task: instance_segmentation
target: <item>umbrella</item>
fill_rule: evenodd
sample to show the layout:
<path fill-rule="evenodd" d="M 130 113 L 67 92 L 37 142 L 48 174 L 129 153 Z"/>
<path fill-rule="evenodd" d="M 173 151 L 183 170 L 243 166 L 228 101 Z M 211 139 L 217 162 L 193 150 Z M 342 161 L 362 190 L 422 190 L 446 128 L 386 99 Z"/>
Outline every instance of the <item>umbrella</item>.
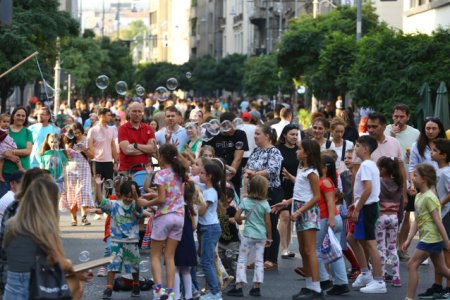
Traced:
<path fill-rule="evenodd" d="M 420 89 L 419 93 L 420 97 L 420 102 L 418 107 L 417 116 L 417 128 L 422 128 L 423 123 L 425 118 L 428 117 L 433 116 L 433 109 L 431 101 L 431 90 L 428 83 L 425 82 Z"/>
<path fill-rule="evenodd" d="M 450 127 L 449 105 L 448 101 L 448 97 L 447 88 L 445 82 L 442 81 L 439 86 L 437 93 L 435 107 L 435 111 L 434 116 L 439 118 L 442 122 L 444 126 L 446 129 Z"/>

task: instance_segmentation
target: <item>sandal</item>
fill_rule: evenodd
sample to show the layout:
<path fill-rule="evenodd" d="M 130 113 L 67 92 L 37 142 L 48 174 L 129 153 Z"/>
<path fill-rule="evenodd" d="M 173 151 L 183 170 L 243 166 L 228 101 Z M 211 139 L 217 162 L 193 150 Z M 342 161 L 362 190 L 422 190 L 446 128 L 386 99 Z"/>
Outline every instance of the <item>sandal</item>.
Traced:
<path fill-rule="evenodd" d="M 82 222 L 81 222 L 83 226 L 91 225 L 92 224 L 88 221 L 86 216 L 83 216 L 82 218 Z"/>
<path fill-rule="evenodd" d="M 302 267 L 298 267 L 293 270 L 300 276 L 305 277 L 306 277 L 306 273 L 304 271 Z"/>
<path fill-rule="evenodd" d="M 73 221 L 72 219 L 71 226 L 77 226 L 77 220 L 76 217 Z"/>
<path fill-rule="evenodd" d="M 274 270 L 278 268 L 278 265 L 272 262 L 268 261 L 267 261 L 265 262 L 264 263 L 264 269 L 267 270 Z"/>

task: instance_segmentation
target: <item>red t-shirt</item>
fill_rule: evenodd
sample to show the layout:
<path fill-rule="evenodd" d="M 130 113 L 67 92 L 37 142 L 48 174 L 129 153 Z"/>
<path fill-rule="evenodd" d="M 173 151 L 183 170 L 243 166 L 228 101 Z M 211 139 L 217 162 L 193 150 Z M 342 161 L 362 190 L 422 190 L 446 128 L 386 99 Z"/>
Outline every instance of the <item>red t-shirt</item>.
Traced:
<path fill-rule="evenodd" d="M 333 192 L 335 191 L 335 187 L 331 179 L 329 178 L 321 178 L 319 182 L 320 191 L 321 197 L 318 203 L 320 210 L 320 217 L 321 219 L 329 217 L 328 208 L 325 197 L 325 193 L 328 192 Z M 336 207 L 336 198 L 334 198 L 334 201 L 335 215 L 338 215 L 339 213 L 338 209 Z M 331 187 L 326 187 L 324 183 L 325 181 L 329 182 L 331 185 Z"/>
<path fill-rule="evenodd" d="M 155 139 L 154 131 L 152 127 L 146 124 L 141 122 L 139 128 L 137 129 L 132 126 L 130 122 L 128 122 L 119 127 L 118 132 L 118 142 L 127 141 L 131 144 L 137 143 L 138 144 L 147 144 L 150 139 Z M 120 148 L 120 164 L 119 171 L 128 171 L 131 166 L 138 164 L 145 164 L 149 163 L 149 155 L 145 154 L 134 156 L 127 156 Z"/>

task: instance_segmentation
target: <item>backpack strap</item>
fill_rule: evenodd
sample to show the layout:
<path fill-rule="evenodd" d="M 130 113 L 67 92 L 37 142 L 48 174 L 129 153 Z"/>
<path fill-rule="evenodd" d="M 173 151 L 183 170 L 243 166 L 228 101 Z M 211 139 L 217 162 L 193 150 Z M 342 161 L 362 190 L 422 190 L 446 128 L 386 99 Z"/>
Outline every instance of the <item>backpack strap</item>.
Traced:
<path fill-rule="evenodd" d="M 344 161 L 344 158 L 346 150 L 346 141 L 344 138 L 343 144 L 341 156 L 341 161 Z"/>
<path fill-rule="evenodd" d="M 332 141 L 328 139 L 326 141 L 326 149 L 329 149 L 332 143 Z"/>

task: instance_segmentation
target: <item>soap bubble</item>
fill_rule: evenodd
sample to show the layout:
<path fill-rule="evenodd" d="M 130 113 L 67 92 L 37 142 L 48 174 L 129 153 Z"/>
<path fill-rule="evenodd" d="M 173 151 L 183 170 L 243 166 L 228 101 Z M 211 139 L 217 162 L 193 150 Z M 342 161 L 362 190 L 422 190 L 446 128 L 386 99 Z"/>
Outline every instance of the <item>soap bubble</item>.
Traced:
<path fill-rule="evenodd" d="M 210 140 L 215 136 L 210 133 L 211 129 L 211 124 L 208 122 L 206 122 L 201 125 L 202 130 L 202 140 L 206 142 L 210 141 Z"/>
<path fill-rule="evenodd" d="M 244 146 L 244 143 L 241 141 L 239 141 L 235 143 L 235 148 L 238 150 L 242 150 Z"/>
<path fill-rule="evenodd" d="M 109 80 L 108 76 L 104 75 L 101 75 L 97 77 L 96 81 L 96 85 L 99 89 L 103 90 L 107 88 L 109 84 Z"/>
<path fill-rule="evenodd" d="M 172 91 L 176 89 L 178 86 L 178 82 L 176 78 L 170 78 L 166 81 L 166 85 L 168 89 Z"/>
<path fill-rule="evenodd" d="M 67 131 L 65 134 L 66 137 L 70 140 L 74 139 L 74 136 L 72 131 Z"/>
<path fill-rule="evenodd" d="M 229 132 L 231 129 L 232 131 L 233 125 L 229 120 L 226 120 L 224 121 L 220 124 L 221 130 L 223 132 Z"/>
<path fill-rule="evenodd" d="M 240 118 L 235 118 L 232 123 L 233 123 L 233 125 L 237 128 L 243 125 L 244 125 L 244 121 Z"/>
<path fill-rule="evenodd" d="M 80 252 L 79 257 L 78 256 L 79 261 L 84 262 L 86 262 L 90 260 L 90 255 L 89 251 L 83 250 L 85 251 Z"/>
<path fill-rule="evenodd" d="M 118 81 L 115 85 L 115 87 L 117 94 L 122 95 L 126 95 L 127 91 L 128 91 L 128 87 L 126 82 L 124 81 Z"/>
<path fill-rule="evenodd" d="M 165 87 L 161 86 L 157 88 L 156 87 L 155 94 L 156 98 L 160 101 L 166 101 L 169 97 L 170 96 L 170 92 Z"/>
<path fill-rule="evenodd" d="M 210 127 L 209 125 L 208 129 L 207 129 L 210 134 L 215 136 L 219 134 L 220 133 L 220 129 L 221 127 L 220 123 L 217 119 L 213 119 L 209 121 Z"/>
<path fill-rule="evenodd" d="M 186 78 L 189 79 L 192 77 L 192 73 L 190 72 L 186 72 Z"/>
<path fill-rule="evenodd" d="M 112 179 L 108 179 L 106 180 L 105 180 L 104 184 L 104 188 L 107 189 L 112 189 L 114 184 L 113 180 Z"/>
<path fill-rule="evenodd" d="M 142 260 L 139 264 L 139 271 L 142 273 L 149 272 L 150 268 L 150 264 L 148 260 Z"/>
<path fill-rule="evenodd" d="M 145 95 L 145 91 L 146 92 L 144 87 L 140 85 L 137 85 L 135 89 L 135 92 L 137 96 L 141 97 Z"/>

